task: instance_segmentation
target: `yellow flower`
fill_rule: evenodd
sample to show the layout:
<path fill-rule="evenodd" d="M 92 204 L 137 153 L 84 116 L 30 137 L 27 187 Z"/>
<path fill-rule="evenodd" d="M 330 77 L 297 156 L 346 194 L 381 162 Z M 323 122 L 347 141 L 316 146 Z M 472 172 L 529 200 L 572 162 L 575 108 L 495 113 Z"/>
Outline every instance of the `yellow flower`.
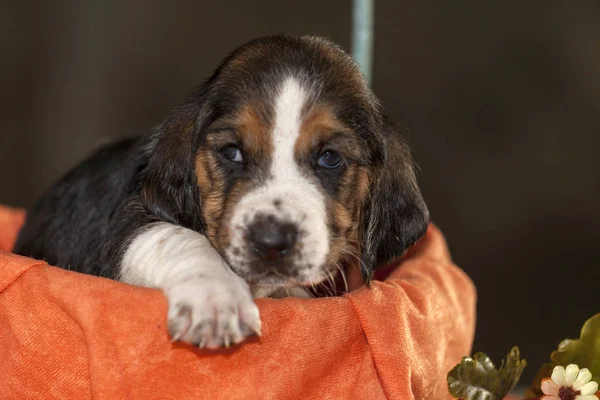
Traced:
<path fill-rule="evenodd" d="M 574 364 L 570 364 L 565 368 L 561 366 L 556 366 L 552 373 L 551 378 L 545 378 L 541 384 L 541 388 L 544 395 L 540 400 L 598 400 L 595 394 L 598 390 L 598 383 L 591 381 L 592 376 L 589 370 L 586 368 L 580 370 L 578 366 Z"/>

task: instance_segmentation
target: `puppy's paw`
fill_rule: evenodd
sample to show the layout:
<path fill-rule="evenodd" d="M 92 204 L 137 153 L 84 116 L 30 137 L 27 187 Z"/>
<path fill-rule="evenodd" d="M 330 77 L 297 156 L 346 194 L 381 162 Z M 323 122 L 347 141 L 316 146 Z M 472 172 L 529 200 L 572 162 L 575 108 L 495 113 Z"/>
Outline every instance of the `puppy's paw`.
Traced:
<path fill-rule="evenodd" d="M 260 335 L 261 323 L 258 309 L 253 300 L 246 282 L 235 280 L 228 282 L 211 279 L 195 279 L 175 285 L 166 292 L 169 304 L 168 317 L 168 330 L 173 341 L 181 341 L 212 349 L 231 346 L 240 342 L 247 337 L 255 334 Z"/>

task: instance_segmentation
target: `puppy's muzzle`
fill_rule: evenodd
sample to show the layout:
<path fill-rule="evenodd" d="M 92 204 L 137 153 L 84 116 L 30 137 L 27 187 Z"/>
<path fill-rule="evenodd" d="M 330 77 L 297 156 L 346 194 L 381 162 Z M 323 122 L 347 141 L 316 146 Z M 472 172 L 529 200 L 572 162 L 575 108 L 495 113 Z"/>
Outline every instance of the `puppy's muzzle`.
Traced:
<path fill-rule="evenodd" d="M 278 221 L 272 216 L 259 216 L 248 226 L 247 243 L 257 258 L 270 264 L 275 264 L 282 263 L 296 244 L 298 237 L 298 228 L 294 223 Z"/>

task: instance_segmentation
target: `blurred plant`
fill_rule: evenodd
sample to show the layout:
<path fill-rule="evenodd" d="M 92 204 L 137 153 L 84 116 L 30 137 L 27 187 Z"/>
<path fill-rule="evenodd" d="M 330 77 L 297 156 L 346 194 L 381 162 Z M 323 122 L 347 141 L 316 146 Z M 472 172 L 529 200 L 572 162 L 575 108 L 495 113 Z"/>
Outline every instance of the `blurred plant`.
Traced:
<path fill-rule="evenodd" d="M 596 382 L 600 381 L 600 314 L 597 314 L 585 322 L 578 340 L 567 339 L 560 342 L 558 349 L 551 354 L 551 362 L 543 365 L 526 394 L 530 400 L 583 400 L 600 399 L 600 393 Z M 520 359 L 519 349 L 515 346 L 502 363 L 501 367 L 497 370 L 487 355 L 479 352 L 472 357 L 465 357 L 447 375 L 448 388 L 451 395 L 456 398 L 468 400 L 501 400 L 513 389 L 518 382 L 526 365 L 526 361 Z M 585 367 L 580 370 L 579 366 Z"/>
<path fill-rule="evenodd" d="M 586 367 L 590 372 L 594 381 L 600 381 L 600 312 L 588 320 L 583 326 L 579 340 L 567 339 L 563 340 L 558 346 L 558 349 L 551 354 L 551 363 L 545 364 L 535 378 L 532 385 L 526 394 L 531 397 L 539 397 L 543 395 L 541 388 L 541 383 L 543 379 L 550 376 L 554 368 L 559 365 L 564 366 L 571 364 L 575 364 L 582 367 Z"/>
<path fill-rule="evenodd" d="M 503 363 L 500 368 L 496 369 L 493 363 L 487 355 L 483 353 L 478 353 L 472 357 L 463 357 L 462 361 L 450 371 L 447 377 L 449 391 L 454 397 L 475 400 L 502 400 L 514 387 L 519 380 L 526 365 L 526 361 L 519 358 L 519 349 L 514 346 Z"/>

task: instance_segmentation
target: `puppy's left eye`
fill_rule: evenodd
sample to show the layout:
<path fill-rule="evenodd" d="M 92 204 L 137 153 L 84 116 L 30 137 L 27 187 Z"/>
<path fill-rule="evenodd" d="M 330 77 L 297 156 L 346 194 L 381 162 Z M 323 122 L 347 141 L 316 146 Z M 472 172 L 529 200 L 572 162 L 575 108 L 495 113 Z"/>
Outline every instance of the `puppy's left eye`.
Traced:
<path fill-rule="evenodd" d="M 329 169 L 334 169 L 340 167 L 343 163 L 343 158 L 339 152 L 332 150 L 325 150 L 320 156 L 317 162 L 319 166 Z"/>
<path fill-rule="evenodd" d="M 243 161 L 243 156 L 241 151 L 237 146 L 233 145 L 229 145 L 221 149 L 221 154 L 222 153 L 224 157 L 230 161 L 239 163 Z"/>

